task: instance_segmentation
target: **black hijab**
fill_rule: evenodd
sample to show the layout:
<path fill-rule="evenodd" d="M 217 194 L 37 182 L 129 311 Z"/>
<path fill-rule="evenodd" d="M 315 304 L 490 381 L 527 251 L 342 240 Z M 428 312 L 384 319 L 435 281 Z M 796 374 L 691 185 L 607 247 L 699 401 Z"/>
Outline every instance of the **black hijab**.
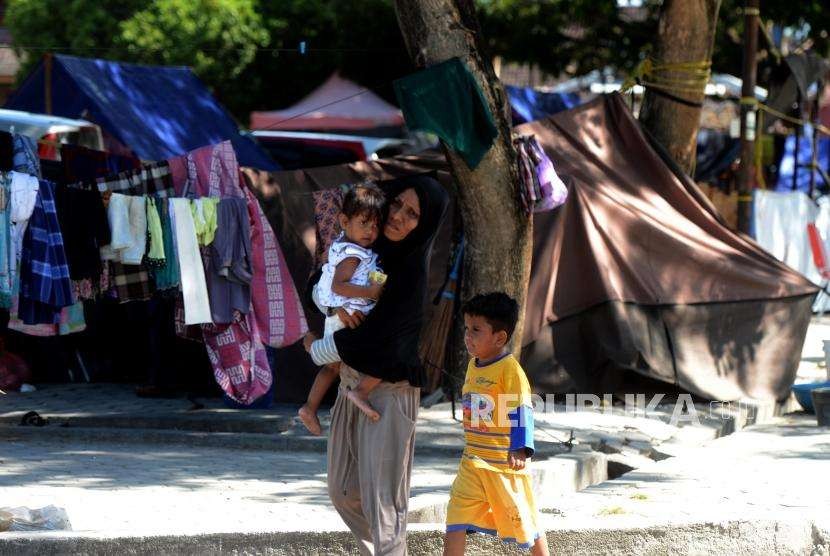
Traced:
<path fill-rule="evenodd" d="M 412 386 L 419 387 L 423 384 L 423 369 L 418 354 L 419 335 L 423 322 L 423 306 L 426 293 L 428 255 L 448 202 L 447 194 L 436 179 L 423 175 L 395 179 L 379 183 L 390 201 L 406 189 L 413 188 L 419 198 L 420 218 L 417 227 L 400 242 L 392 242 L 382 234 L 372 249 L 379 254 L 381 267 L 388 277 L 383 293 L 374 308 L 358 328 L 340 330 L 334 334 L 334 341 L 342 361 L 359 372 L 391 382 L 408 380 Z"/>

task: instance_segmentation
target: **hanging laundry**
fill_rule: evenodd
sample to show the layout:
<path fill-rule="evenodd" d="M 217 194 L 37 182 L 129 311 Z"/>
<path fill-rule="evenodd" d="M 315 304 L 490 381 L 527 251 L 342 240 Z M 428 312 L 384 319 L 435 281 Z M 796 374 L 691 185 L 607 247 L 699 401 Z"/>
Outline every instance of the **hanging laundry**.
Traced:
<path fill-rule="evenodd" d="M 169 198 L 172 227 L 174 231 L 184 304 L 185 324 L 190 325 L 194 324 L 211 323 L 212 321 L 204 269 L 199 250 L 189 200 L 181 198 Z"/>
<path fill-rule="evenodd" d="M 229 140 L 215 145 L 204 147 L 170 160 L 170 168 L 177 194 L 184 196 L 191 195 L 206 197 L 241 197 L 247 200 L 252 233 L 252 298 L 253 310 L 248 316 L 256 319 L 263 342 L 273 347 L 281 347 L 295 343 L 305 335 L 307 326 L 301 303 L 280 247 L 258 201 L 240 173 L 234 150 Z"/>
<path fill-rule="evenodd" d="M 752 235 L 765 250 L 792 268 L 812 279 L 820 278 L 815 271 L 807 231 L 807 224 L 816 221 L 820 210 L 808 195 L 800 191 L 788 192 L 781 192 L 756 189 L 753 193 Z"/>
<path fill-rule="evenodd" d="M 146 197 L 139 195 L 126 195 L 118 193 L 112 193 L 107 204 L 107 218 L 109 223 L 111 235 L 109 245 L 101 248 L 101 259 L 120 262 L 125 265 L 141 265 L 146 249 L 147 228 Z"/>
<path fill-rule="evenodd" d="M 82 300 L 62 309 L 59 323 L 57 326 L 57 335 L 68 335 L 84 331 L 86 328 L 86 324 L 84 312 L 84 306 Z"/>
<path fill-rule="evenodd" d="M 155 291 L 153 284 L 150 278 L 149 271 L 145 265 L 130 265 L 124 264 L 118 261 L 111 261 L 109 279 L 116 297 L 120 303 L 124 303 L 136 301 L 142 301 L 150 299 Z"/>
<path fill-rule="evenodd" d="M 209 245 L 213 240 L 217 226 L 217 206 L 219 202 L 219 197 L 203 197 L 192 200 L 191 207 L 198 241 L 201 246 Z"/>
<path fill-rule="evenodd" d="M 205 267 L 213 323 L 226 324 L 233 322 L 234 310 L 244 314 L 250 312 L 251 300 L 251 290 L 250 285 L 252 277 L 251 259 L 250 224 L 245 200 L 238 198 L 224 198 L 218 205 L 218 228 L 215 238 L 205 253 Z"/>
<path fill-rule="evenodd" d="M 36 177 L 25 173 L 11 172 L 10 197 L 11 208 L 10 213 L 10 219 L 13 224 L 11 231 L 12 241 L 14 245 L 16 260 L 19 260 L 22 253 L 23 239 L 30 218 L 34 210 L 40 185 Z"/>
<path fill-rule="evenodd" d="M 10 215 L 11 207 L 9 202 L 10 198 L 11 176 L 6 172 L 1 172 L 0 177 L 0 219 L 0 308 L 8 309 L 11 305 L 14 273 L 16 263 L 15 248 L 11 236 L 11 222 Z"/>
<path fill-rule="evenodd" d="M 452 149 L 460 154 L 470 168 L 476 168 L 491 147 L 498 133 L 491 111 L 477 82 L 464 63 L 457 57 L 394 81 L 395 93 L 408 128 L 413 131 L 424 131 L 436 134 Z"/>
<path fill-rule="evenodd" d="M 164 290 L 173 288 L 177 288 L 180 284 L 179 263 L 176 254 L 174 235 L 172 229 L 170 217 L 169 206 L 167 202 L 160 202 L 156 204 L 158 210 L 163 241 L 164 261 L 163 265 L 155 267 L 151 267 L 151 272 L 158 290 Z"/>
<path fill-rule="evenodd" d="M 75 280 L 99 278 L 102 272 L 101 249 L 110 244 L 111 236 L 107 213 L 98 190 L 88 190 L 74 189 L 63 186 L 56 189 L 56 208 L 64 242 L 64 246 L 69 266 L 71 279 Z"/>
<path fill-rule="evenodd" d="M 95 180 L 99 191 L 110 191 L 114 193 L 133 195 L 153 195 L 163 198 L 172 197 L 174 193 L 169 164 L 165 161 L 160 162 L 144 164 L 139 169 L 123 171 L 117 174 L 102 177 Z"/>
<path fill-rule="evenodd" d="M 548 211 L 562 205 L 567 198 L 567 188 L 556 173 L 552 162 L 538 143 L 534 136 L 514 136 L 513 144 L 517 154 L 517 166 L 520 179 L 519 186 L 519 195 L 526 213 Z"/>
<path fill-rule="evenodd" d="M 19 315 L 25 324 L 58 323 L 61 308 L 74 303 L 70 278 L 54 201 L 54 186 L 51 182 L 39 181 L 39 193 L 24 237 L 20 271 L 20 288 Z"/>
<path fill-rule="evenodd" d="M 146 204 L 146 197 L 141 195 L 137 195 L 126 197 L 129 201 L 129 227 L 131 239 L 129 246 L 122 250 L 120 254 L 120 261 L 126 265 L 140 265 L 143 261 L 146 250 L 147 227 Z"/>
<path fill-rule="evenodd" d="M 560 206 L 566 202 L 568 194 L 567 187 L 559 177 L 555 170 L 553 163 L 534 136 L 531 140 L 528 143 L 529 153 L 535 166 L 535 173 L 540 183 L 540 187 L 542 191 L 542 200 L 535 209 L 536 212 L 551 210 Z"/>
<path fill-rule="evenodd" d="M 299 341 L 308 329 L 301 304 L 280 248 L 256 198 L 243 182 L 231 142 L 225 141 L 170 160 L 170 170 L 177 193 L 184 196 L 238 197 L 246 200 L 251 228 L 252 269 L 253 273 L 251 286 L 252 308 L 247 315 L 235 311 L 233 323 L 226 325 L 202 325 L 202 335 L 217 382 L 232 399 L 244 404 L 249 404 L 268 391 L 273 380 L 264 344 L 280 347 Z M 181 334 L 184 329 L 177 316 L 177 331 Z"/>
<path fill-rule="evenodd" d="M 20 172 L 29 174 L 39 178 L 41 177 L 41 171 L 40 162 L 37 153 L 37 146 L 34 139 L 25 135 L 13 134 L 13 170 Z"/>
<path fill-rule="evenodd" d="M 110 243 L 101 248 L 101 259 L 107 261 L 121 261 L 121 251 L 131 246 L 133 238 L 130 222 L 130 207 L 131 205 L 130 196 L 118 193 L 114 193 L 109 196 L 107 204 L 107 215 L 111 236 Z"/>
<path fill-rule="evenodd" d="M 148 197 L 146 200 L 146 210 L 147 232 L 149 245 L 146 257 L 146 263 L 149 267 L 154 268 L 160 267 L 165 265 L 165 258 L 164 241 L 161 221 L 154 197 Z"/>
<path fill-rule="evenodd" d="M 234 312 L 234 322 L 229 325 L 203 325 L 202 329 L 207 353 L 213 369 L 215 379 L 222 390 L 232 399 L 244 405 L 249 405 L 268 392 L 273 382 L 273 377 L 262 339 L 254 322 L 238 312 Z"/>

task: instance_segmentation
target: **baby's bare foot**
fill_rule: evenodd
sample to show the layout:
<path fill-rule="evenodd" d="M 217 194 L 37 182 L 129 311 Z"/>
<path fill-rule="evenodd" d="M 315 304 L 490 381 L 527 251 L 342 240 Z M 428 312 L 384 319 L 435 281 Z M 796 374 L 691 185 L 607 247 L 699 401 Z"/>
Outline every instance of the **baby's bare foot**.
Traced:
<path fill-rule="evenodd" d="M 306 405 L 303 405 L 298 412 L 298 417 L 311 434 L 318 436 L 321 435 L 322 431 L 321 425 L 316 413 Z"/>
<path fill-rule="evenodd" d="M 358 408 L 362 412 L 372 421 L 378 421 L 380 418 L 380 414 L 369 404 L 368 400 L 364 399 L 356 390 L 347 390 L 346 395 Z"/>

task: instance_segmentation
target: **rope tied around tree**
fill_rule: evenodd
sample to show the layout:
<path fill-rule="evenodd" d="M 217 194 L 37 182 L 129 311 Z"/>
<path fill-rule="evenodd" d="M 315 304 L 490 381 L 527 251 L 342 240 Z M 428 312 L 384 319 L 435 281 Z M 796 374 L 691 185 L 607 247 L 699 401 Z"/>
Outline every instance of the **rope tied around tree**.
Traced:
<path fill-rule="evenodd" d="M 678 62 L 674 63 L 662 63 L 655 61 L 652 57 L 647 57 L 636 67 L 623 84 L 621 92 L 625 93 L 630 90 L 637 84 L 647 87 L 671 93 L 676 93 L 699 96 L 703 95 L 711 74 L 711 61 Z"/>

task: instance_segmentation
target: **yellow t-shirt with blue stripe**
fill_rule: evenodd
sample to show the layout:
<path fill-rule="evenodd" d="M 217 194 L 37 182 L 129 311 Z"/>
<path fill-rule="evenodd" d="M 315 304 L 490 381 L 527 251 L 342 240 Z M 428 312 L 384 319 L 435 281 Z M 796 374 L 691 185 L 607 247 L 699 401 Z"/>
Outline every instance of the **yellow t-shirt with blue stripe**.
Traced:
<path fill-rule="evenodd" d="M 524 371 L 518 361 L 510 354 L 506 354 L 492 361 L 481 363 L 474 359 L 469 362 L 464 385 L 462 389 L 463 420 L 465 435 L 465 448 L 463 456 L 477 467 L 508 473 L 529 473 L 528 469 L 515 471 L 508 468 L 508 452 L 514 450 L 526 449 L 528 457 L 534 452 L 533 433 L 533 418 L 530 386 Z"/>

